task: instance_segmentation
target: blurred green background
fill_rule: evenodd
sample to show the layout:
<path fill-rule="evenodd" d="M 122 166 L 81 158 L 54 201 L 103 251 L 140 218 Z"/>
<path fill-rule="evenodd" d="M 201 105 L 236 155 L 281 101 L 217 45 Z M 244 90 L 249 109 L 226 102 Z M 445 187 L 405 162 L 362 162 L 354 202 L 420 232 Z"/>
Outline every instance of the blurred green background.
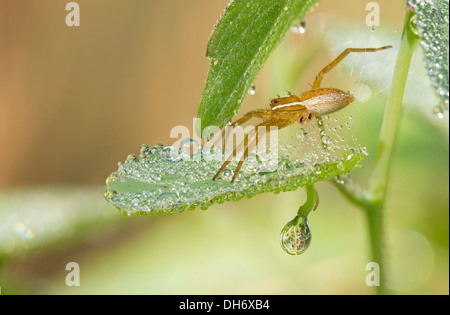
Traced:
<path fill-rule="evenodd" d="M 117 210 L 103 199 L 104 180 L 129 153 L 137 153 L 140 144 L 171 143 L 170 130 L 177 125 L 193 126 L 209 63 L 205 55 L 208 37 L 228 1 L 192 0 L 147 1 L 129 0 L 80 0 L 81 27 L 66 27 L 65 1 L 0 0 L 0 286 L 1 294 L 373 294 L 375 289 L 366 285 L 366 264 L 371 261 L 365 215 L 351 204 L 329 182 L 316 184 L 321 203 L 318 210 L 309 216 L 314 239 L 306 253 L 297 257 L 286 255 L 280 247 L 278 239 L 281 229 L 294 215 L 305 198 L 304 191 L 264 195 L 171 216 L 147 217 L 122 217 Z M 386 205 L 386 249 L 390 279 L 389 287 L 397 294 L 449 294 L 448 229 L 449 194 L 448 115 L 441 121 L 429 114 L 436 101 L 431 97 L 422 102 L 411 96 L 404 109 L 394 155 Z M 288 34 L 255 81 L 256 94 L 245 99 L 239 113 L 265 106 L 272 95 L 284 93 L 287 69 L 292 69 L 291 61 L 305 61 L 299 69 L 301 81 L 292 92 L 297 93 L 308 89 L 316 73 L 343 48 L 376 42 L 386 33 L 399 40 L 403 23 L 404 5 L 402 1 L 377 1 L 381 10 L 380 28 L 371 29 L 366 24 L 366 1 L 341 1 L 323 0 L 306 18 L 306 34 Z M 370 100 L 353 103 L 341 116 L 352 115 L 352 132 L 371 154 L 351 176 L 357 181 L 366 185 L 375 153 L 389 83 L 380 86 L 370 80 L 373 73 L 388 71 L 383 67 L 372 68 L 368 59 L 360 72 L 339 67 L 325 79 L 327 85 L 349 90 L 364 81 L 372 89 Z M 77 262 L 80 266 L 80 287 L 66 287 L 67 262 Z M 408 82 L 408 88 L 421 94 L 428 89 L 426 78 L 420 72 Z M 348 32 L 340 37 L 333 32 L 345 21 L 359 37 Z M 394 53 L 381 63 L 395 61 Z M 375 55 L 366 55 L 367 59 L 382 58 Z"/>

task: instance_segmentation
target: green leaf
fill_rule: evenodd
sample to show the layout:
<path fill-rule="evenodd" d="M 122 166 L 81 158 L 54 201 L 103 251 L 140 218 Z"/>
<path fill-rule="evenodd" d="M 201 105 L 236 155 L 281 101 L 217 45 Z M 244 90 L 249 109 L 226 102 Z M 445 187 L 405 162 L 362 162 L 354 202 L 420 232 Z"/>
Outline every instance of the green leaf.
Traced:
<path fill-rule="evenodd" d="M 236 113 L 257 74 L 271 53 L 278 44 L 295 20 L 302 18 L 307 11 L 320 0 L 236 0 L 230 4 L 225 13 L 216 26 L 209 40 L 207 48 L 207 55 L 211 60 L 204 91 L 200 103 L 198 116 L 201 120 L 201 131 L 209 126 L 223 127 Z"/>
<path fill-rule="evenodd" d="M 172 162 L 168 160 L 164 152 L 167 147 L 157 144 L 153 149 L 146 145 L 141 146 L 141 152 L 138 160 L 134 154 L 129 155 L 124 163 L 119 163 L 118 171 L 111 174 L 106 181 L 107 189 L 105 193 L 106 200 L 112 203 L 125 215 L 144 215 L 171 214 L 175 212 L 181 212 L 187 209 L 192 210 L 198 207 L 204 210 L 215 202 L 220 203 L 229 200 L 238 200 L 244 197 L 251 197 L 264 192 L 273 192 L 290 191 L 302 186 L 309 185 L 322 180 L 328 180 L 339 175 L 349 173 L 361 160 L 366 155 L 365 148 L 353 148 L 349 147 L 344 150 L 341 158 L 334 156 L 325 156 L 319 153 L 309 154 L 307 159 L 291 160 L 286 158 L 266 159 L 246 160 L 235 182 L 231 183 L 228 175 L 233 173 L 237 163 L 236 159 L 223 171 L 223 177 L 213 181 L 213 177 L 222 164 L 225 156 L 218 152 L 202 152 L 201 156 L 181 158 L 172 156 Z"/>
<path fill-rule="evenodd" d="M 435 110 L 442 110 L 444 109 L 448 111 L 449 107 L 449 14 L 449 2 L 444 0 L 425 1 L 421 0 L 409 0 L 408 3 L 413 10 L 417 14 L 412 18 L 411 25 L 412 30 L 420 37 L 420 43 L 422 48 L 428 74 L 430 78 L 436 95 L 441 103 L 441 107 Z"/>

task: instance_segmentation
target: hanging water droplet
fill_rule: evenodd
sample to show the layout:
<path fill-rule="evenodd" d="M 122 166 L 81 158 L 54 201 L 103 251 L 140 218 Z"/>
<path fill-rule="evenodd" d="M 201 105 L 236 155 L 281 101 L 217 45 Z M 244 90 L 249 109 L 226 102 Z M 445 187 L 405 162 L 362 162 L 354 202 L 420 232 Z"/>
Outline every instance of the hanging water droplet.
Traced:
<path fill-rule="evenodd" d="M 249 87 L 248 94 L 251 95 L 255 95 L 256 91 L 256 87 L 254 83 L 252 83 L 250 89 Z"/>
<path fill-rule="evenodd" d="M 304 34 L 306 31 L 306 21 L 304 20 L 297 20 L 290 28 L 291 32 L 295 33 L 296 34 Z"/>
<path fill-rule="evenodd" d="M 441 106 L 435 106 L 433 109 L 434 114 L 440 119 L 443 119 L 444 117 L 444 112 Z"/>
<path fill-rule="evenodd" d="M 176 162 L 180 160 L 180 157 L 178 151 L 175 147 L 171 146 L 165 146 L 161 151 L 161 158 L 166 161 L 171 162 Z"/>
<path fill-rule="evenodd" d="M 280 238 L 280 242 L 281 246 L 285 252 L 291 255 L 299 255 L 303 253 L 309 247 L 311 240 L 311 230 L 308 221 L 306 217 L 300 217 L 296 216 L 296 217 L 285 225 L 281 232 Z"/>
<path fill-rule="evenodd" d="M 292 95 L 290 91 L 288 90 L 286 90 L 285 95 L 286 97 L 290 97 Z"/>

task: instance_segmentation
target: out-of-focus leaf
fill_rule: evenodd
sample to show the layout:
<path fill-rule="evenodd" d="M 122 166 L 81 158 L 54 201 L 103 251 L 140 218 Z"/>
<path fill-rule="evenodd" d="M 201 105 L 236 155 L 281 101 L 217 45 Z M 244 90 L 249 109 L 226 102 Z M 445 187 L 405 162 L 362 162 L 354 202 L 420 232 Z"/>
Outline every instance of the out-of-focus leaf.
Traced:
<path fill-rule="evenodd" d="M 109 215 L 109 206 L 104 202 L 98 187 L 70 187 L 46 187 L 9 190 L 0 194 L 0 257 L 12 257 L 16 255 L 39 250 L 44 250 L 53 246 L 66 245 L 72 241 L 82 239 L 84 232 L 88 233 L 94 229 L 99 230 L 114 222 L 119 222 L 116 218 Z M 102 224 L 98 225 L 100 220 Z"/>

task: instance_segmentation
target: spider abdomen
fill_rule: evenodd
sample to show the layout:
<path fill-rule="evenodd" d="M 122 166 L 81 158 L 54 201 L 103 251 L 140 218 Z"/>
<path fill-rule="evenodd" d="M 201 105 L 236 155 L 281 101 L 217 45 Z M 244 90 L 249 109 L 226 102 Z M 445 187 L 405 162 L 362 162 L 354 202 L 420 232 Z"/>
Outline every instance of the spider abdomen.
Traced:
<path fill-rule="evenodd" d="M 323 115 L 328 114 L 343 108 L 354 101 L 354 97 L 349 93 L 339 89 L 335 88 L 319 88 L 311 90 L 305 92 L 301 95 L 300 100 L 301 104 L 305 106 L 309 111 L 316 115 Z"/>

